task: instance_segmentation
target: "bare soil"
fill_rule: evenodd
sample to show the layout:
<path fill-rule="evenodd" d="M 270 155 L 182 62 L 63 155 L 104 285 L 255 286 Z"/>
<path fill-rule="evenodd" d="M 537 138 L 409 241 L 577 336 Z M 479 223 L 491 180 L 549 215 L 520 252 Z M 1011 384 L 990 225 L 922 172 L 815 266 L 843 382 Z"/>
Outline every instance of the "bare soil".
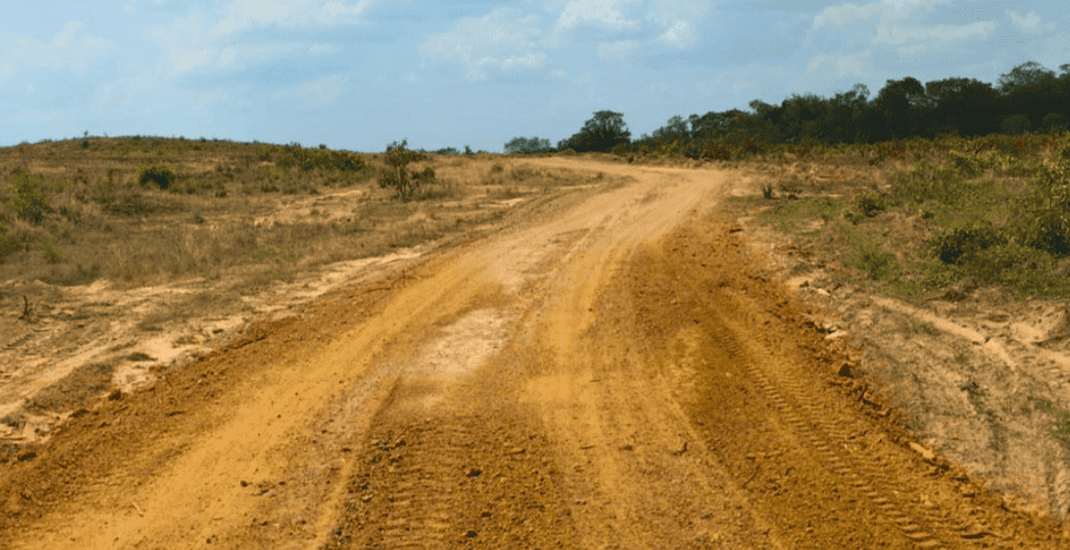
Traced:
<path fill-rule="evenodd" d="M 769 273 L 776 273 L 814 309 L 813 320 L 830 340 L 848 341 L 860 360 L 854 376 L 865 377 L 871 387 L 870 397 L 895 406 L 922 443 L 979 478 L 1010 505 L 1065 521 L 1070 515 L 1070 392 L 1070 303 L 1063 299 L 1018 298 L 1006 289 L 963 283 L 938 293 L 907 298 L 889 296 L 860 276 L 848 276 L 844 258 L 818 255 L 798 236 L 777 232 L 761 221 L 770 208 L 732 208 L 725 213 L 746 229 L 749 251 L 769 263 Z M 748 166 L 735 195 L 761 197 L 761 186 L 825 168 L 802 168 L 796 163 L 781 174 Z M 856 169 L 847 176 L 858 180 L 874 177 Z M 886 223 L 909 225 L 911 221 L 892 219 Z"/>
<path fill-rule="evenodd" d="M 718 204 L 740 186 L 739 174 L 729 169 L 628 166 L 578 157 L 529 160 L 535 166 L 597 172 L 622 183 L 592 188 L 586 196 L 542 204 L 487 237 L 436 250 L 347 282 L 301 306 L 300 315 L 249 322 L 198 359 L 168 369 L 137 391 L 114 393 L 55 427 L 47 441 L 18 445 L 0 468 L 0 541 L 10 548 L 397 548 L 401 547 L 572 548 L 1067 548 L 1067 525 L 1007 501 L 963 465 L 918 443 L 904 426 L 910 415 L 869 390 L 869 382 L 852 374 L 868 367 L 865 357 L 821 322 L 817 311 L 775 275 L 759 236 Z"/>

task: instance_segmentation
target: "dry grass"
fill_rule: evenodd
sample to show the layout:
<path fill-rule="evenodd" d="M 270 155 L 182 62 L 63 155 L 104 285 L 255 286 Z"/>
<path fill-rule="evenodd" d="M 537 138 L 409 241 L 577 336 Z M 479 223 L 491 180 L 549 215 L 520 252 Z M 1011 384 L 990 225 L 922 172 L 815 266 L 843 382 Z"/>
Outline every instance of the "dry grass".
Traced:
<path fill-rule="evenodd" d="M 275 145 L 137 137 L 92 138 L 21 145 L 0 150 L 0 279 L 67 285 L 87 284 L 101 277 L 132 287 L 194 277 L 214 279 L 238 275 L 244 288 L 252 289 L 326 263 L 375 256 L 470 229 L 500 217 L 509 199 L 553 192 L 583 182 L 571 174 L 527 167 L 522 159 L 491 155 L 430 156 L 409 166 L 410 171 L 433 167 L 437 177 L 422 188 L 416 201 L 403 203 L 378 185 L 374 175 L 385 165 L 378 154 L 361 154 Z M 139 185 L 138 172 L 146 165 L 164 165 L 176 174 L 165 190 L 155 183 Z"/>

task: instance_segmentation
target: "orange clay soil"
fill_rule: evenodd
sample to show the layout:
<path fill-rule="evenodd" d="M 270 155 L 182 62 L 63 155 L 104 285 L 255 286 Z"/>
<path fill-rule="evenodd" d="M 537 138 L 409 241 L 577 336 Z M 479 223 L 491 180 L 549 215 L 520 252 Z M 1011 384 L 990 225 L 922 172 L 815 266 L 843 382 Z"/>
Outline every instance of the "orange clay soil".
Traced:
<path fill-rule="evenodd" d="M 431 255 L 413 268 L 335 291 L 311 303 L 300 318 L 250 325 L 244 338 L 162 376 L 150 388 L 124 395 L 76 416 L 50 439 L 0 466 L 0 546 L 7 548 L 636 548 L 1067 548 L 1070 542 L 1056 522 L 1008 509 L 961 469 L 913 444 L 894 412 L 867 400 L 859 381 L 838 375 L 851 356 L 824 338 L 793 294 L 748 259 L 739 229 L 710 212 L 734 184 L 732 172 L 644 167 L 554 157 L 533 163 L 632 177 L 629 183 L 483 240 Z"/>

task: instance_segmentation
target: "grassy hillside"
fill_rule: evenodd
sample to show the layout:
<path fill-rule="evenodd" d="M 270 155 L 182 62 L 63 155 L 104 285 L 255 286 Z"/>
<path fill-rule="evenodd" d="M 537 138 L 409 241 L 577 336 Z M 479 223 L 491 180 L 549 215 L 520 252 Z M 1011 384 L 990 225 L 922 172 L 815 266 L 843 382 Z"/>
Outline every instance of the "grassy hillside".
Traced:
<path fill-rule="evenodd" d="M 872 146 L 811 147 L 806 149 L 778 147 L 748 166 L 763 172 L 776 174 L 781 184 L 766 186 L 761 196 L 741 199 L 742 204 L 763 210 L 762 220 L 796 236 L 801 250 L 816 257 L 839 259 L 856 279 L 866 280 L 896 295 L 932 297 L 950 291 L 963 292 L 982 286 L 1006 287 L 1021 296 L 1070 297 L 1070 132 L 1043 136 L 992 136 L 974 139 L 951 137 Z"/>
<path fill-rule="evenodd" d="M 239 273 L 241 285 L 252 287 L 322 263 L 370 256 L 463 230 L 501 215 L 500 201 L 546 191 L 566 183 L 564 175 L 493 162 L 488 155 L 416 155 L 407 167 L 422 184 L 413 201 L 401 201 L 377 183 L 389 167 L 381 154 L 364 154 L 288 145 L 141 137 L 89 138 L 0 148 L 0 280 L 40 281 L 60 285 L 85 284 L 102 277 L 131 286 L 187 277 L 220 278 L 224 272 Z"/>

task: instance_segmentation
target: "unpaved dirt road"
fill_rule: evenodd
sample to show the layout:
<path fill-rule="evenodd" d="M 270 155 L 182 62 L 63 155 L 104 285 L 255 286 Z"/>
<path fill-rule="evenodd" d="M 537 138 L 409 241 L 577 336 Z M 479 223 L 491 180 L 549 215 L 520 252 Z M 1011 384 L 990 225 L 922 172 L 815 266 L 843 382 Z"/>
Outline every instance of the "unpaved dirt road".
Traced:
<path fill-rule="evenodd" d="M 644 167 L 557 158 L 533 163 L 631 177 L 630 181 L 566 208 L 534 212 L 532 222 L 490 238 L 439 253 L 409 270 L 333 292 L 309 305 L 303 317 L 252 325 L 243 339 L 168 374 L 150 388 L 79 413 L 46 444 L 0 468 L 0 547 L 7 548 L 900 548 L 1067 548 L 1070 540 L 1055 522 L 1010 509 L 961 470 L 911 443 L 892 412 L 866 399 L 863 385 L 837 374 L 852 357 L 823 338 L 799 303 L 746 255 L 740 229 L 707 213 L 733 185 L 732 172 Z"/>

